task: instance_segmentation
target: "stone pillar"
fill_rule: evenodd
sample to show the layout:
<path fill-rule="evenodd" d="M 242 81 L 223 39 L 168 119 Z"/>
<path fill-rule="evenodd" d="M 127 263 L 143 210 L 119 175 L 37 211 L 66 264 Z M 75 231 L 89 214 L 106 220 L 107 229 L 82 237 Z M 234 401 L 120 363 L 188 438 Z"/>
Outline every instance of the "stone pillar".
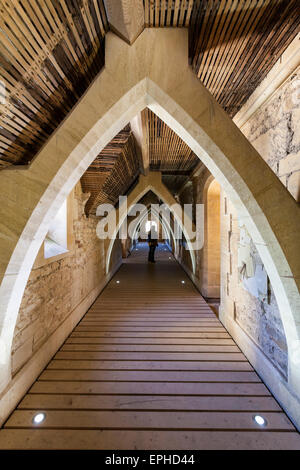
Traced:
<path fill-rule="evenodd" d="M 111 30 L 128 43 L 132 44 L 143 30 L 145 25 L 143 1 L 141 0 L 104 0 L 106 8 L 109 23 Z"/>

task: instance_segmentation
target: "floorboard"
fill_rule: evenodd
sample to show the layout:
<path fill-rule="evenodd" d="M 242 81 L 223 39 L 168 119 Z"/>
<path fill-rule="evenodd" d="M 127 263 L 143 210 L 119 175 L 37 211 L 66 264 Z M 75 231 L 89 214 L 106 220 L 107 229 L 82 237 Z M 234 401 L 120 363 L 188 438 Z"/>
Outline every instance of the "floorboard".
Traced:
<path fill-rule="evenodd" d="M 138 251 L 134 251 L 77 326 L 8 419 L 0 433 L 0 449 L 154 449 L 159 450 L 178 449 L 300 449 L 300 435 L 218 319 L 172 256 L 162 246 L 156 253 L 157 264 L 147 264 L 147 252 L 140 246 Z M 253 419 L 256 414 L 264 415 L 267 425 L 260 429 Z M 45 420 L 38 426 L 33 424 L 33 417 L 40 411 L 45 413 Z"/>

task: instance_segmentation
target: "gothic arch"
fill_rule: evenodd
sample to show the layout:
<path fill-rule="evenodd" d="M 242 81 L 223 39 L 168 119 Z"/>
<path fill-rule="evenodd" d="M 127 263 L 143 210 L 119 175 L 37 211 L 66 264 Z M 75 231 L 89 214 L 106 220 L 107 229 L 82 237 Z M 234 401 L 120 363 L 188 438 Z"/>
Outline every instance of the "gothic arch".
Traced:
<path fill-rule="evenodd" d="M 118 233 L 132 206 L 138 203 L 147 192 L 151 190 L 161 200 L 169 207 L 175 205 L 176 201 L 168 190 L 163 184 L 161 180 L 161 174 L 153 172 L 146 176 L 140 175 L 139 182 L 129 195 L 126 206 L 124 204 L 124 210 L 122 204 L 117 210 L 117 224 L 112 237 L 110 241 L 107 253 L 106 268 L 106 273 L 109 273 L 110 261 L 111 255 L 114 243 Z M 174 218 L 176 219 L 184 234 L 188 244 L 192 263 L 193 274 L 195 274 L 196 264 L 195 255 L 192 249 L 187 232 L 184 225 L 181 222 L 180 216 L 175 209 L 173 213 Z"/>
<path fill-rule="evenodd" d="M 153 208 L 153 213 L 157 218 L 161 224 L 167 234 L 169 230 L 169 232 L 173 241 L 174 245 L 174 252 L 176 249 L 176 241 L 174 233 L 172 229 L 171 225 L 169 225 L 167 220 L 160 214 L 154 209 Z M 143 223 L 145 219 L 151 212 L 150 208 L 148 208 L 146 212 L 137 217 L 136 225 L 134 229 L 134 238 L 136 234 L 138 227 L 138 225 Z"/>
<path fill-rule="evenodd" d="M 289 349 L 289 389 L 300 396 L 300 300 L 298 286 L 300 282 L 300 261 L 298 248 L 300 228 L 299 208 L 294 200 L 268 166 L 195 76 L 189 66 L 187 57 L 188 43 L 187 30 L 169 29 L 146 29 L 131 47 L 112 33 L 106 35 L 106 66 L 74 109 L 38 154 L 28 169 L 2 170 L 0 176 L 1 195 L 0 214 L 2 238 L 0 257 L 1 286 L 0 291 L 0 391 L 7 386 L 11 378 L 10 363 L 11 345 L 21 299 L 35 258 L 54 214 L 89 165 L 105 145 L 139 112 L 147 106 L 152 110 L 188 144 L 220 183 L 237 209 L 239 217 L 243 220 L 256 246 L 270 278 L 281 314 Z"/>
<path fill-rule="evenodd" d="M 201 281 L 202 294 L 207 298 L 220 298 L 220 249 L 221 245 L 220 238 L 220 186 L 216 179 L 212 176 L 209 176 L 203 188 L 203 199 L 205 215 L 205 237 L 203 249 L 203 256 L 201 269 L 201 273 L 202 283 Z"/>

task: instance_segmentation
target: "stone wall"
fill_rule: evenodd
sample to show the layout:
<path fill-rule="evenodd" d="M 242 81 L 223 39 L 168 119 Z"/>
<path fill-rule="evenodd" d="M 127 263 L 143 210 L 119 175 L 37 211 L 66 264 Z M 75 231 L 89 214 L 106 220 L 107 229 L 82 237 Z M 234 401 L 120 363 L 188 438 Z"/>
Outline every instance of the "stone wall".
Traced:
<path fill-rule="evenodd" d="M 286 377 L 288 368 L 288 359 L 286 339 L 273 289 L 267 278 L 267 294 L 257 296 L 247 289 L 240 273 L 238 256 L 241 233 L 236 212 L 228 197 L 223 193 L 221 204 L 221 243 L 222 257 L 221 275 L 222 295 L 221 310 L 224 315 L 230 315 L 255 343 L 278 370 Z M 271 96 L 269 100 L 258 109 L 242 127 L 241 130 L 293 196 L 296 201 L 300 202 L 300 129 L 299 125 L 300 115 L 300 96 L 299 92 L 300 76 L 299 71 L 292 74 L 286 82 Z M 251 239 L 249 243 L 250 254 L 255 266 L 262 264 L 257 251 Z M 250 279 L 251 284 L 259 281 L 255 273 Z"/>
<path fill-rule="evenodd" d="M 69 252 L 57 259 L 43 261 L 43 246 L 41 249 L 31 273 L 25 290 L 14 335 L 12 357 L 12 369 L 14 374 L 18 371 L 49 337 L 87 296 L 105 280 L 105 260 L 106 256 L 105 241 L 97 239 L 96 232 L 97 219 L 92 217 L 87 218 L 84 213 L 84 204 L 86 197 L 81 193 L 80 182 L 69 197 L 69 204 L 72 214 L 69 237 L 73 240 Z M 121 248 L 118 240 L 114 247 L 112 255 L 112 269 L 121 261 Z"/>
<path fill-rule="evenodd" d="M 239 226 L 238 219 L 235 209 L 224 192 L 221 196 L 221 295 L 220 318 L 228 316 L 235 320 L 238 324 L 255 343 L 283 376 L 287 377 L 288 360 L 286 339 L 280 315 L 272 287 L 267 278 L 267 289 L 264 295 L 255 296 L 243 282 L 243 276 L 240 272 L 239 265 L 239 250 L 241 231 Z M 262 262 L 253 244 L 250 240 L 250 256 L 254 262 L 254 266 L 262 266 Z M 259 281 L 255 275 L 249 279 L 254 284 Z"/>
<path fill-rule="evenodd" d="M 262 281 L 255 271 L 244 278 L 240 271 L 241 267 L 240 254 L 241 229 L 235 209 L 223 191 L 221 197 L 221 316 L 228 315 L 238 324 L 282 375 L 286 379 L 288 368 L 288 355 L 285 334 L 274 292 L 269 280 L 265 274 L 266 286 L 264 293 L 258 292 L 257 296 L 249 286 Z M 286 187 L 296 201 L 300 202 L 300 96 L 299 92 L 300 74 L 296 72 L 259 108 L 243 126 L 241 130 Z M 206 204 L 205 196 L 210 175 L 207 169 L 202 168 L 180 195 L 180 203 L 198 203 Z M 205 246 L 203 250 L 199 250 L 196 254 L 196 272 L 195 281 L 201 292 L 205 296 L 204 286 L 207 273 Z M 260 266 L 263 271 L 263 264 L 252 241 L 249 236 L 249 251 L 254 267 Z M 185 250 L 180 250 L 180 260 L 184 265 L 189 267 L 189 262 Z"/>
<path fill-rule="evenodd" d="M 240 243 L 241 231 L 235 209 L 223 191 L 221 198 L 221 309 L 222 314 L 231 316 L 285 378 L 287 376 L 288 364 L 287 344 L 283 327 L 273 289 L 266 275 L 266 292 L 255 295 L 248 285 L 254 284 L 262 281 L 256 273 L 244 278 L 240 271 Z M 243 126 L 241 130 L 265 160 L 296 200 L 300 202 L 300 97 L 299 93 L 300 75 L 298 71 L 292 75 L 272 96 L 268 101 L 259 108 Z M 212 178 L 204 166 L 180 194 L 180 204 L 193 203 L 206 204 L 207 187 Z M 204 243 L 204 248 L 196 253 L 196 275 L 194 280 L 204 296 L 206 295 L 205 285 L 208 272 L 206 251 L 207 247 Z M 264 268 L 253 242 L 249 236 L 249 252 L 253 261 L 253 266 Z M 180 261 L 186 266 L 190 265 L 185 250 L 180 250 Z"/>
<path fill-rule="evenodd" d="M 241 130 L 248 139 L 269 165 L 287 188 L 295 199 L 300 203 L 300 128 L 299 124 L 300 120 L 300 69 L 290 76 L 288 80 L 275 92 L 267 102 L 258 109 L 242 127 Z"/>

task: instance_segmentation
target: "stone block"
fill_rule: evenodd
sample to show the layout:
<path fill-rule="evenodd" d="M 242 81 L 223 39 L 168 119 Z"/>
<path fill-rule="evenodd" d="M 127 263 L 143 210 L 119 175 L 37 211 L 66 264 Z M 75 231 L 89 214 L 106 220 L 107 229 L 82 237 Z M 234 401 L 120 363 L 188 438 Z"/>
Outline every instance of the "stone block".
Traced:
<path fill-rule="evenodd" d="M 279 176 L 280 176 L 292 173 L 300 170 L 300 151 L 297 153 L 288 155 L 287 157 L 280 160 L 279 165 Z M 299 118 L 300 120 L 300 115 Z"/>
<path fill-rule="evenodd" d="M 300 102 L 299 95 L 299 86 L 300 82 L 299 77 L 299 73 L 292 78 L 292 79 L 287 82 L 283 88 L 282 93 L 282 108 L 285 113 L 288 113 L 292 109 L 299 107 Z M 279 91 L 280 93 L 280 88 Z"/>
<path fill-rule="evenodd" d="M 293 133 L 292 142 L 292 146 L 297 149 L 299 149 L 300 147 L 300 125 L 299 127 L 300 119 L 300 107 L 297 108 L 292 110 L 291 115 L 291 129 Z M 299 157 L 299 161 L 300 159 L 300 155 Z"/>
<path fill-rule="evenodd" d="M 32 270 L 25 290 L 15 331 L 13 343 L 13 367 L 15 371 L 21 368 L 33 354 L 38 349 L 73 310 L 96 286 L 100 284 L 105 275 L 104 269 L 106 256 L 105 245 L 96 237 L 96 227 L 98 220 L 87 219 L 82 215 L 74 225 L 76 229 L 76 241 L 82 246 L 78 248 L 74 247 L 67 258 L 60 259 Z M 121 256 L 119 252 L 114 251 L 114 257 Z"/>

